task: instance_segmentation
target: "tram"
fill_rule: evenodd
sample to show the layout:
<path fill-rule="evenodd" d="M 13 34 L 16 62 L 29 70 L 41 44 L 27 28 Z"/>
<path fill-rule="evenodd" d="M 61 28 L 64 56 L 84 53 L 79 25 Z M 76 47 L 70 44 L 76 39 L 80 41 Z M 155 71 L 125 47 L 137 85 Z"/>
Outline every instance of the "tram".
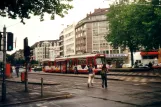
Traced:
<path fill-rule="evenodd" d="M 55 60 L 49 60 L 43 61 L 43 71 L 45 72 L 62 73 L 74 73 L 75 66 L 77 69 L 79 74 L 80 73 L 88 73 L 88 65 L 92 65 L 93 67 L 93 71 L 94 69 L 95 74 L 99 74 L 104 63 L 106 63 L 106 59 L 104 54 L 85 54 L 81 55 L 76 55 L 65 57 L 59 58 L 55 58 Z"/>

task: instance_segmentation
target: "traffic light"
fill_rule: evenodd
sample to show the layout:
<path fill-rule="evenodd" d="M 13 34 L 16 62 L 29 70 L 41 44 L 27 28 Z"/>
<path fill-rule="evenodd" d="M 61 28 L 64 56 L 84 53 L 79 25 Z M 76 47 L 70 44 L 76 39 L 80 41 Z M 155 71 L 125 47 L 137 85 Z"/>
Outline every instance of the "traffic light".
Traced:
<path fill-rule="evenodd" d="M 13 33 L 9 32 L 7 34 L 7 51 L 12 51 L 13 49 Z"/>
<path fill-rule="evenodd" d="M 26 57 L 30 56 L 30 47 L 28 46 L 26 46 L 24 50 L 24 56 Z"/>
<path fill-rule="evenodd" d="M 30 55 L 30 47 L 28 45 L 28 40 L 27 36 L 24 40 L 24 56 L 27 57 Z"/>
<path fill-rule="evenodd" d="M 27 36 L 24 40 L 24 51 L 25 49 L 28 45 L 28 39 Z"/>

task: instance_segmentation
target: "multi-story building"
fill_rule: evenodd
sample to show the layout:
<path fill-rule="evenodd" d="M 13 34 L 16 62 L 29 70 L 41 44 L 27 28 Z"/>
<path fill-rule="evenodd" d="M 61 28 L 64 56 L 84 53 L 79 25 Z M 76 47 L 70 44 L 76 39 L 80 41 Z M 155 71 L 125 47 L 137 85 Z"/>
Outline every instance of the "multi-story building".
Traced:
<path fill-rule="evenodd" d="M 75 25 L 77 24 L 73 23 L 72 25 L 68 25 L 63 31 L 64 39 L 64 56 L 75 55 Z"/>
<path fill-rule="evenodd" d="M 59 56 L 59 50 L 60 52 L 59 46 L 59 42 L 58 41 L 60 40 L 45 40 L 47 41 L 42 41 L 38 42 L 31 46 L 33 50 L 33 58 L 38 61 L 40 62 L 46 59 L 54 60 L 55 58 L 55 57 Z"/>
<path fill-rule="evenodd" d="M 115 49 L 105 40 L 105 36 L 107 35 L 109 29 L 108 28 L 108 23 L 106 15 L 108 11 L 108 9 L 106 8 L 101 9 L 99 8 L 100 9 L 95 9 L 93 13 L 87 14 L 86 18 L 82 19 L 84 20 L 79 21 L 75 28 L 76 35 L 75 33 L 76 41 L 76 54 L 85 53 L 90 53 L 94 52 L 97 53 L 114 54 L 120 53 L 120 49 Z"/>
<path fill-rule="evenodd" d="M 24 51 L 21 49 L 20 49 L 14 53 L 14 58 L 15 60 L 22 59 L 24 60 Z"/>
<path fill-rule="evenodd" d="M 60 52 L 60 57 L 64 57 L 64 38 L 63 31 L 62 31 L 59 36 L 59 40 Z"/>

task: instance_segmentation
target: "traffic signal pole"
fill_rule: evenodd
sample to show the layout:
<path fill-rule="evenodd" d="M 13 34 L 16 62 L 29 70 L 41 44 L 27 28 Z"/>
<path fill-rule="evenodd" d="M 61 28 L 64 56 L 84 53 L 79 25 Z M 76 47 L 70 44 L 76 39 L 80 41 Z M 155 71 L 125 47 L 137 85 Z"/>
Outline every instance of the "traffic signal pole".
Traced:
<path fill-rule="evenodd" d="M 25 79 L 25 92 L 28 92 L 28 61 L 26 61 L 26 66 Z"/>
<path fill-rule="evenodd" d="M 2 87 L 2 101 L 3 103 L 6 99 L 6 83 L 5 78 L 6 64 L 6 28 L 4 25 L 3 32 L 3 74 Z"/>
<path fill-rule="evenodd" d="M 28 92 L 28 66 L 29 60 L 28 62 L 28 57 L 30 53 L 29 54 L 30 48 L 28 45 L 28 40 L 27 36 L 24 40 L 24 55 L 26 63 L 26 67 L 25 76 L 25 92 Z"/>

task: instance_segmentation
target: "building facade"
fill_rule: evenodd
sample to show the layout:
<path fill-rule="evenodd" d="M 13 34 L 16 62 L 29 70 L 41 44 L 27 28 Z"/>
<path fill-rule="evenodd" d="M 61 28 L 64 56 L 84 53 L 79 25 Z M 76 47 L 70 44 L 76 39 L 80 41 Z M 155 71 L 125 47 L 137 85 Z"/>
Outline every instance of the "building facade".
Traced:
<path fill-rule="evenodd" d="M 16 60 L 20 60 L 18 59 L 24 60 L 25 59 L 24 56 L 24 51 L 21 49 L 20 49 L 14 53 L 14 59 Z"/>
<path fill-rule="evenodd" d="M 69 25 L 63 30 L 64 40 L 64 57 L 71 55 L 75 55 L 75 25 L 77 24 L 74 23 L 70 25 Z"/>
<path fill-rule="evenodd" d="M 62 31 L 59 36 L 59 41 L 60 53 L 59 51 L 60 57 L 64 57 L 64 38 L 63 31 Z"/>
<path fill-rule="evenodd" d="M 84 20 L 79 21 L 75 28 L 76 45 L 75 50 L 76 50 L 76 54 L 89 53 L 97 53 L 112 54 L 116 54 L 121 53 L 119 48 L 115 49 L 105 40 L 105 36 L 107 35 L 109 30 L 108 25 L 108 23 L 106 15 L 108 11 L 108 9 L 106 8 L 101 9 L 99 8 L 100 9 L 95 9 L 93 13 L 87 14 L 86 18 L 82 19 Z"/>
<path fill-rule="evenodd" d="M 47 40 L 45 41 L 41 41 L 36 43 L 32 46 L 31 46 L 33 50 L 33 59 L 37 61 L 42 62 L 42 61 L 48 59 L 53 60 L 56 58 L 54 57 L 60 56 L 59 53 L 60 49 L 59 48 L 59 40 Z"/>

